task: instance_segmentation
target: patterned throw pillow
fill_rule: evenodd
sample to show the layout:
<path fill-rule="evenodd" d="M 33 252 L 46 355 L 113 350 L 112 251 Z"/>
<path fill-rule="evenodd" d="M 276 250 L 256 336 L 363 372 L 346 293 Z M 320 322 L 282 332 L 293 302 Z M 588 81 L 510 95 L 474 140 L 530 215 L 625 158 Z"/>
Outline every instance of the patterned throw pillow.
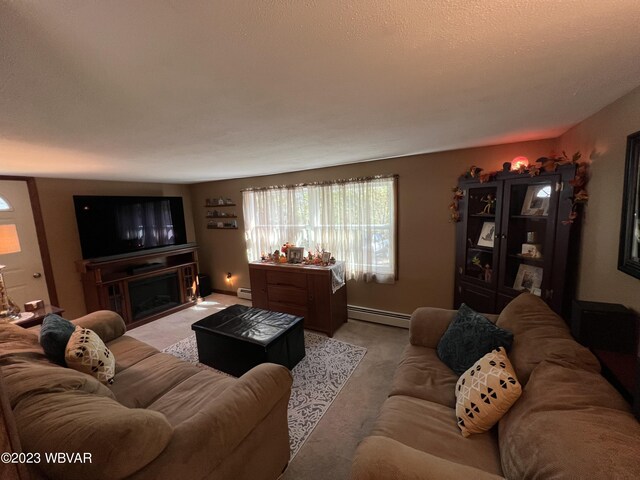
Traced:
<path fill-rule="evenodd" d="M 115 357 L 96 333 L 89 329 L 77 327 L 68 342 L 65 352 L 65 360 L 68 367 L 81 372 L 86 373 L 96 378 L 104 384 L 112 384 L 115 374 Z"/>
<path fill-rule="evenodd" d="M 456 385 L 456 416 L 463 436 L 467 437 L 474 433 L 482 433 L 492 428 L 518 399 L 523 391 L 517 379 L 514 370 L 505 352 L 502 347 L 485 355 L 460 377 Z"/>
<path fill-rule="evenodd" d="M 466 371 L 479 359 L 484 355 L 499 347 L 504 347 L 508 350 L 511 346 L 513 339 L 512 333 L 495 325 L 484 316 L 476 312 L 466 305 L 462 304 L 453 320 L 441 338 L 437 346 L 437 352 L 439 359 L 458 375 L 462 374 Z"/>

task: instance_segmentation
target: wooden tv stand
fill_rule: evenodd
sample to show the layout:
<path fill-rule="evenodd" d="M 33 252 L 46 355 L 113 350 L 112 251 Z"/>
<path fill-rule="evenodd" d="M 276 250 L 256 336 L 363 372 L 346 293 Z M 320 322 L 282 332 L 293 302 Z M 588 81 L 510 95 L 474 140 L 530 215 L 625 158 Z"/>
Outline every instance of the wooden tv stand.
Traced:
<path fill-rule="evenodd" d="M 197 244 L 188 244 L 176 247 L 165 247 L 142 252 L 79 261 L 75 263 L 81 275 L 86 306 L 89 312 L 103 309 L 115 311 L 122 316 L 128 328 L 133 328 L 169 314 L 194 305 L 197 298 Z M 156 298 L 144 298 L 153 287 L 154 282 L 158 284 L 161 290 Z M 164 305 L 158 303 L 157 299 L 164 301 Z"/>

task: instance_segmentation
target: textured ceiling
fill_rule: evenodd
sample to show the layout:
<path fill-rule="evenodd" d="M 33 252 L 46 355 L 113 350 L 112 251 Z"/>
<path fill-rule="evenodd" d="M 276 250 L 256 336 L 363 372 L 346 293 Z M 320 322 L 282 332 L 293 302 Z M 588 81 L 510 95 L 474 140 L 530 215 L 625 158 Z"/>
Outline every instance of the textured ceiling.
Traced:
<path fill-rule="evenodd" d="M 118 1 L 0 0 L 0 174 L 174 182 L 179 183 L 267 174 L 473 146 L 554 137 L 640 84 L 640 0 L 478 0 L 244 1 L 124 0 Z"/>

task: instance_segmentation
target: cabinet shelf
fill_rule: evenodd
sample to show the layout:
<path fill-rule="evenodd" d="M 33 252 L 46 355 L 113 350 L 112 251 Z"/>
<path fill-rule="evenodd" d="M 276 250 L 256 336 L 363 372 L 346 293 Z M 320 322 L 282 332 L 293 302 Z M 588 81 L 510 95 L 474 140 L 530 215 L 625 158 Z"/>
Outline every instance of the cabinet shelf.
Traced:
<path fill-rule="evenodd" d="M 521 219 L 537 221 L 545 221 L 548 219 L 548 215 L 511 215 L 510 218 L 513 219 Z"/>
<path fill-rule="evenodd" d="M 492 253 L 494 252 L 494 248 L 490 247 L 478 246 L 469 246 L 468 249 L 471 250 L 476 250 Z"/>
<path fill-rule="evenodd" d="M 207 208 L 222 207 L 226 207 L 237 206 L 237 204 L 233 203 L 228 203 L 223 204 L 219 204 L 203 205 L 203 207 Z"/>
<path fill-rule="evenodd" d="M 227 215 L 219 216 L 221 215 L 215 216 L 210 216 L 208 215 L 204 217 L 207 218 L 221 218 L 232 219 L 236 219 L 239 217 L 236 215 Z"/>
<path fill-rule="evenodd" d="M 238 229 L 238 227 L 236 226 L 232 226 L 220 227 L 208 225 L 207 228 L 208 229 Z"/>
<path fill-rule="evenodd" d="M 475 214 L 469 214 L 469 217 L 476 218 L 487 218 L 492 219 L 490 218 L 495 218 L 495 214 L 488 214 L 479 213 Z"/>
<path fill-rule="evenodd" d="M 511 258 L 516 259 L 523 262 L 524 263 L 538 265 L 542 265 L 544 262 L 544 257 L 536 258 L 519 254 L 509 254 L 508 257 Z"/>

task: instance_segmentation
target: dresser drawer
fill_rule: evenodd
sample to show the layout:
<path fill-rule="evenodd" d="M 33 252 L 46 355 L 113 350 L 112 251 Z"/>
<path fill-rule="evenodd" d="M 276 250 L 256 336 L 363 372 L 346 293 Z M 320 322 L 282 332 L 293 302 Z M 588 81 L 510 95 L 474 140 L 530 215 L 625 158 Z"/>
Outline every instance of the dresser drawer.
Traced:
<path fill-rule="evenodd" d="M 289 304 L 303 306 L 306 308 L 308 302 L 307 297 L 307 290 L 295 287 L 276 285 L 268 285 L 267 288 L 269 303 L 276 302 L 280 304 Z"/>
<path fill-rule="evenodd" d="M 307 279 L 304 273 L 291 272 L 283 271 L 268 271 L 266 277 L 268 285 L 279 285 L 297 287 L 307 289 Z"/>
<path fill-rule="evenodd" d="M 300 316 L 305 318 L 305 325 L 306 327 L 307 315 L 307 308 L 302 306 L 290 304 L 281 303 L 277 302 L 269 302 L 269 310 L 274 311 Z"/>

